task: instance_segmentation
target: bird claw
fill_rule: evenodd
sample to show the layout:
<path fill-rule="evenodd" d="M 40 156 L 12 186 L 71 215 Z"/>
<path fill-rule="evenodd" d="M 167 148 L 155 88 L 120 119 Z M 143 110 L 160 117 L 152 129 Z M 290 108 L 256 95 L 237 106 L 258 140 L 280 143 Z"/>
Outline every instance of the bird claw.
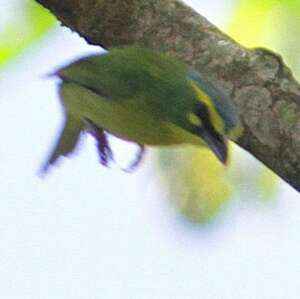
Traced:
<path fill-rule="evenodd" d="M 135 159 L 130 163 L 128 167 L 121 169 L 125 172 L 133 172 L 140 164 L 144 156 L 145 150 L 145 146 L 140 144 L 137 144 L 139 148 L 138 152 L 135 157 Z"/>
<path fill-rule="evenodd" d="M 110 162 L 114 160 L 113 153 L 109 144 L 107 136 L 103 128 L 100 128 L 95 125 L 92 121 L 88 120 L 86 120 L 87 126 L 87 131 L 94 137 L 96 141 L 96 145 L 101 165 L 108 167 Z"/>
<path fill-rule="evenodd" d="M 108 167 L 110 162 L 114 160 L 114 156 L 108 140 L 107 135 L 104 129 L 102 128 L 97 127 L 93 122 L 89 120 L 85 120 L 86 124 L 86 129 L 95 139 L 100 162 L 102 166 Z M 133 172 L 139 165 L 142 160 L 143 157 L 145 152 L 145 146 L 140 144 L 136 144 L 139 146 L 139 150 L 135 157 L 135 159 L 130 163 L 128 167 L 124 168 L 120 167 L 124 172 Z"/>

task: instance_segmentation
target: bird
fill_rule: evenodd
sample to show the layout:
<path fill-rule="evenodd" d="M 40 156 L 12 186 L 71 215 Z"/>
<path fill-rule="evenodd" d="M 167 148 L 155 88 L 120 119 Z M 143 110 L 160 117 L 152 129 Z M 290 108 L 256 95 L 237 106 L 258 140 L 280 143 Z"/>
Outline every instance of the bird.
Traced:
<path fill-rule="evenodd" d="M 132 46 L 126 46 L 111 49 L 107 52 L 87 56 L 70 63 L 57 70 L 54 74 L 60 78 L 59 89 L 59 96 L 64 116 L 64 124 L 59 136 L 50 154 L 42 167 L 43 174 L 48 171 L 49 166 L 54 165 L 61 156 L 68 156 L 73 152 L 78 142 L 81 133 L 88 132 L 95 138 L 100 161 L 102 165 L 107 166 L 113 159 L 113 154 L 108 139 L 108 133 L 139 145 L 140 152 L 129 168 L 132 171 L 139 163 L 142 157 L 146 146 L 169 146 L 189 144 L 210 149 L 215 155 L 219 161 L 225 164 L 228 159 L 228 139 L 236 140 L 241 134 L 242 128 L 239 116 L 230 98 L 206 73 L 197 71 L 183 62 L 162 52 L 147 48 Z"/>

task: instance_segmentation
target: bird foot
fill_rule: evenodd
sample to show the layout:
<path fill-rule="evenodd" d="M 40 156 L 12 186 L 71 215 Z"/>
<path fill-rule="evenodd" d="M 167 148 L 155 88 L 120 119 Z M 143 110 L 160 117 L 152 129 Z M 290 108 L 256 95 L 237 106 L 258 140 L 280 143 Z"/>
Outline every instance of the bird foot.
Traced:
<path fill-rule="evenodd" d="M 108 167 L 111 161 L 114 161 L 114 156 L 108 140 L 108 137 L 106 131 L 102 128 L 99 127 L 91 121 L 87 119 L 85 120 L 86 124 L 86 131 L 92 135 L 95 139 L 96 141 L 96 145 L 101 165 Z M 141 162 L 145 152 L 145 147 L 144 145 L 136 144 L 139 146 L 139 150 L 136 155 L 134 160 L 128 166 L 124 168 L 120 167 L 123 171 L 128 172 L 132 172 L 138 167 Z"/>

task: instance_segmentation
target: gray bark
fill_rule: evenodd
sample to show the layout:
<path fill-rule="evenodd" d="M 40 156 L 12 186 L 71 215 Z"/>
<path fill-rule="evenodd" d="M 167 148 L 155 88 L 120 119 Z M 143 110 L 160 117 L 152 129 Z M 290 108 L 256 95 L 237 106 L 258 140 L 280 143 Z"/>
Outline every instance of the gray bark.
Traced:
<path fill-rule="evenodd" d="M 178 0 L 63 0 L 35 0 L 51 11 L 64 24 L 80 34 L 88 43 L 99 45 L 105 48 L 127 45 L 137 45 L 156 49 L 177 57 L 197 69 L 205 72 L 219 83 L 233 100 L 241 117 L 245 130 L 243 135 L 237 143 L 266 165 L 297 190 L 300 191 L 300 85 L 296 82 L 287 66 L 283 62 L 280 56 L 265 49 L 248 49 L 241 46 L 210 23 L 206 19 Z"/>

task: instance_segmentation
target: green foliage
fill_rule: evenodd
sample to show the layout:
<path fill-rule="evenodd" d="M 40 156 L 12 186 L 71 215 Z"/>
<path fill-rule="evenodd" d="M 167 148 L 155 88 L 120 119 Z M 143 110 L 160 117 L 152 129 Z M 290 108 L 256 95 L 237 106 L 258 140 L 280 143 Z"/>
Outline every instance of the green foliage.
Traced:
<path fill-rule="evenodd" d="M 273 201 L 275 195 L 278 190 L 278 178 L 272 171 L 267 168 L 263 166 L 263 170 L 260 172 L 256 178 L 257 190 L 259 190 L 261 195 L 260 197 L 262 201 L 267 202 Z"/>
<path fill-rule="evenodd" d="M 8 20 L 4 27 L 0 32 L 0 68 L 21 53 L 27 48 L 37 41 L 56 24 L 55 18 L 45 9 L 32 0 L 25 0 L 24 2 L 20 3 L 21 7 L 12 18 Z"/>
<path fill-rule="evenodd" d="M 281 54 L 288 65 L 291 66 L 295 74 L 299 76 L 299 69 L 298 65 L 300 48 L 300 1 L 296 0 L 281 1 L 279 0 L 264 0 L 266 1 L 254 0 L 249 1 L 242 0 L 238 0 L 234 15 L 230 22 L 229 28 L 227 32 L 240 43 L 248 47 L 265 47 L 273 50 Z"/>
<path fill-rule="evenodd" d="M 205 224 L 215 218 L 222 210 L 225 206 L 232 193 L 232 187 L 228 178 L 228 173 L 227 168 L 216 160 L 212 153 L 205 149 L 197 147 L 180 147 L 182 148 L 162 149 L 160 152 L 161 172 L 162 176 L 163 186 L 168 189 L 169 198 L 172 204 L 190 221 L 194 223 Z"/>

